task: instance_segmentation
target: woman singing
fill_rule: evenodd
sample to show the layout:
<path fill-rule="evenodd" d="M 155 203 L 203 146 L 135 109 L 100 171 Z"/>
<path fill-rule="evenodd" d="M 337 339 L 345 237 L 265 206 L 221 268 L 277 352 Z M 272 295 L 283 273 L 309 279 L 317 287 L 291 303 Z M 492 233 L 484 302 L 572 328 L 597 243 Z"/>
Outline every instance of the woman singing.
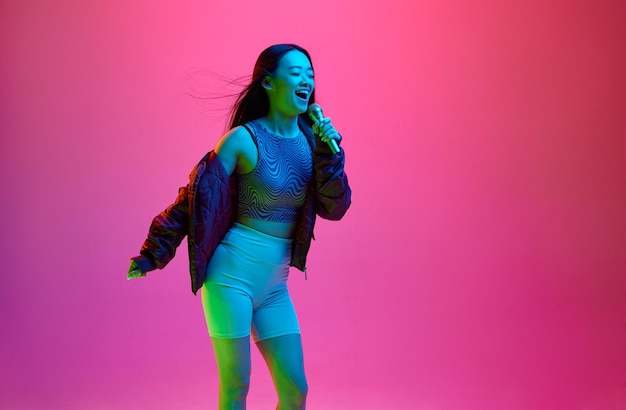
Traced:
<path fill-rule="evenodd" d="M 279 409 L 304 409 L 308 387 L 305 374 L 299 324 L 287 287 L 289 267 L 293 266 L 304 271 L 316 216 L 333 220 L 341 220 L 351 203 L 351 192 L 344 169 L 344 150 L 336 147 L 341 138 L 329 118 L 311 120 L 306 113 L 315 100 L 314 72 L 309 52 L 295 44 L 278 44 L 265 49 L 257 59 L 250 84 L 239 95 L 231 111 L 230 129 L 192 171 L 189 184 L 180 190 L 176 201 L 154 219 L 139 256 L 132 258 L 127 278 L 144 277 L 148 271 L 162 268 L 170 261 L 183 238 L 188 235 L 191 281 L 194 294 L 200 289 L 207 326 L 214 350 L 219 377 L 219 409 L 245 409 L 251 371 L 250 335 L 268 364 L 277 392 Z"/>

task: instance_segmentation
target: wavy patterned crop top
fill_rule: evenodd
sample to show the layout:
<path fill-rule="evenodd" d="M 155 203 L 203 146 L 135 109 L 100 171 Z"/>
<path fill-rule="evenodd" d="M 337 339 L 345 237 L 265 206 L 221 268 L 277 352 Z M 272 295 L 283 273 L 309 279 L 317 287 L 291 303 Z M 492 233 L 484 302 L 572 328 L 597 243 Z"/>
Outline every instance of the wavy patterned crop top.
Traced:
<path fill-rule="evenodd" d="M 304 204 L 307 191 L 313 175 L 313 158 L 310 146 L 305 135 L 301 131 L 296 138 L 285 138 L 273 134 L 256 121 L 252 121 L 245 125 L 254 132 L 252 132 L 258 151 L 258 161 L 252 172 L 245 174 L 238 174 L 238 214 L 252 218 L 275 222 L 296 222 L 301 209 Z"/>

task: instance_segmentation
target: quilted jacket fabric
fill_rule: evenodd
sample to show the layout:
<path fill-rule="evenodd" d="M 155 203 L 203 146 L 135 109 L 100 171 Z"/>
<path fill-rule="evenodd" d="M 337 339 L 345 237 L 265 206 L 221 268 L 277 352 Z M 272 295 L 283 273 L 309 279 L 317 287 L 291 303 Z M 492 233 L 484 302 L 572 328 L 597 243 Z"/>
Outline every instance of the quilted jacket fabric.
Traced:
<path fill-rule="evenodd" d="M 178 196 L 174 202 L 153 219 L 146 239 L 141 249 L 139 256 L 132 258 L 143 272 L 163 268 L 171 261 L 184 237 L 187 236 L 192 292 L 196 294 L 203 284 L 206 266 L 217 247 L 235 219 L 237 214 L 234 196 L 236 192 L 236 174 L 230 177 L 215 152 L 211 151 L 204 156 L 191 172 L 188 185 L 179 189 Z M 292 246 L 291 265 L 306 273 L 306 259 L 313 236 L 316 214 L 326 219 L 337 220 L 341 219 L 351 204 L 351 191 L 344 169 L 345 154 L 342 148 L 338 154 L 332 154 L 327 148 L 321 147 L 314 151 L 314 177 L 308 191 L 304 205 L 297 224 Z M 307 137 L 312 140 L 310 133 Z"/>

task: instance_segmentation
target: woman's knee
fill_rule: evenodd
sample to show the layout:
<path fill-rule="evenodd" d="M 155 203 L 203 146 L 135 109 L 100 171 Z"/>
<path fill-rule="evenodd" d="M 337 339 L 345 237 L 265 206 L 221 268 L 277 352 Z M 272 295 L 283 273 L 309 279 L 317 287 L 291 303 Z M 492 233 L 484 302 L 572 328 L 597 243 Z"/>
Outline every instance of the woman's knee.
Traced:
<path fill-rule="evenodd" d="M 221 395 L 230 399 L 235 400 L 241 399 L 246 397 L 248 393 L 250 384 L 250 376 L 234 375 L 229 375 L 225 377 L 220 376 L 220 391 Z"/>
<path fill-rule="evenodd" d="M 245 338 L 229 339 L 212 338 L 215 353 L 220 384 L 220 392 L 229 397 L 234 397 L 245 396 L 249 389 L 251 368 L 249 338 Z"/>
<path fill-rule="evenodd" d="M 308 386 L 305 379 L 301 381 L 294 382 L 287 386 L 282 386 L 284 387 L 277 386 L 278 400 L 278 409 L 304 409 L 306 405 L 306 400 L 308 392 Z"/>
<path fill-rule="evenodd" d="M 305 377 L 304 376 L 301 380 L 297 382 L 295 387 L 299 395 L 303 396 L 301 397 L 306 397 L 308 393 L 308 383 Z"/>
<path fill-rule="evenodd" d="M 295 384 L 294 389 L 296 393 L 295 394 L 295 395 L 303 400 L 306 399 L 308 392 L 308 384 L 306 380 L 307 379 L 304 379 Z"/>
<path fill-rule="evenodd" d="M 304 374 L 284 380 L 277 383 L 277 391 L 279 396 L 286 400 L 296 402 L 300 402 L 305 400 L 308 393 L 308 384 Z"/>

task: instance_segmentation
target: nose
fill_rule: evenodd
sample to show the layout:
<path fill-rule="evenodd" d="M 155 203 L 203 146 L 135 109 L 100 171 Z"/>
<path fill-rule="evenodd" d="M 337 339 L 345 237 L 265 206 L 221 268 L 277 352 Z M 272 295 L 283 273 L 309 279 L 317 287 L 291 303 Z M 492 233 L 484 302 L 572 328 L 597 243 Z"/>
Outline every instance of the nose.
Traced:
<path fill-rule="evenodd" d="M 311 88 L 312 88 L 313 84 L 313 80 L 306 76 L 300 78 L 300 85 L 303 86 L 307 86 Z"/>

